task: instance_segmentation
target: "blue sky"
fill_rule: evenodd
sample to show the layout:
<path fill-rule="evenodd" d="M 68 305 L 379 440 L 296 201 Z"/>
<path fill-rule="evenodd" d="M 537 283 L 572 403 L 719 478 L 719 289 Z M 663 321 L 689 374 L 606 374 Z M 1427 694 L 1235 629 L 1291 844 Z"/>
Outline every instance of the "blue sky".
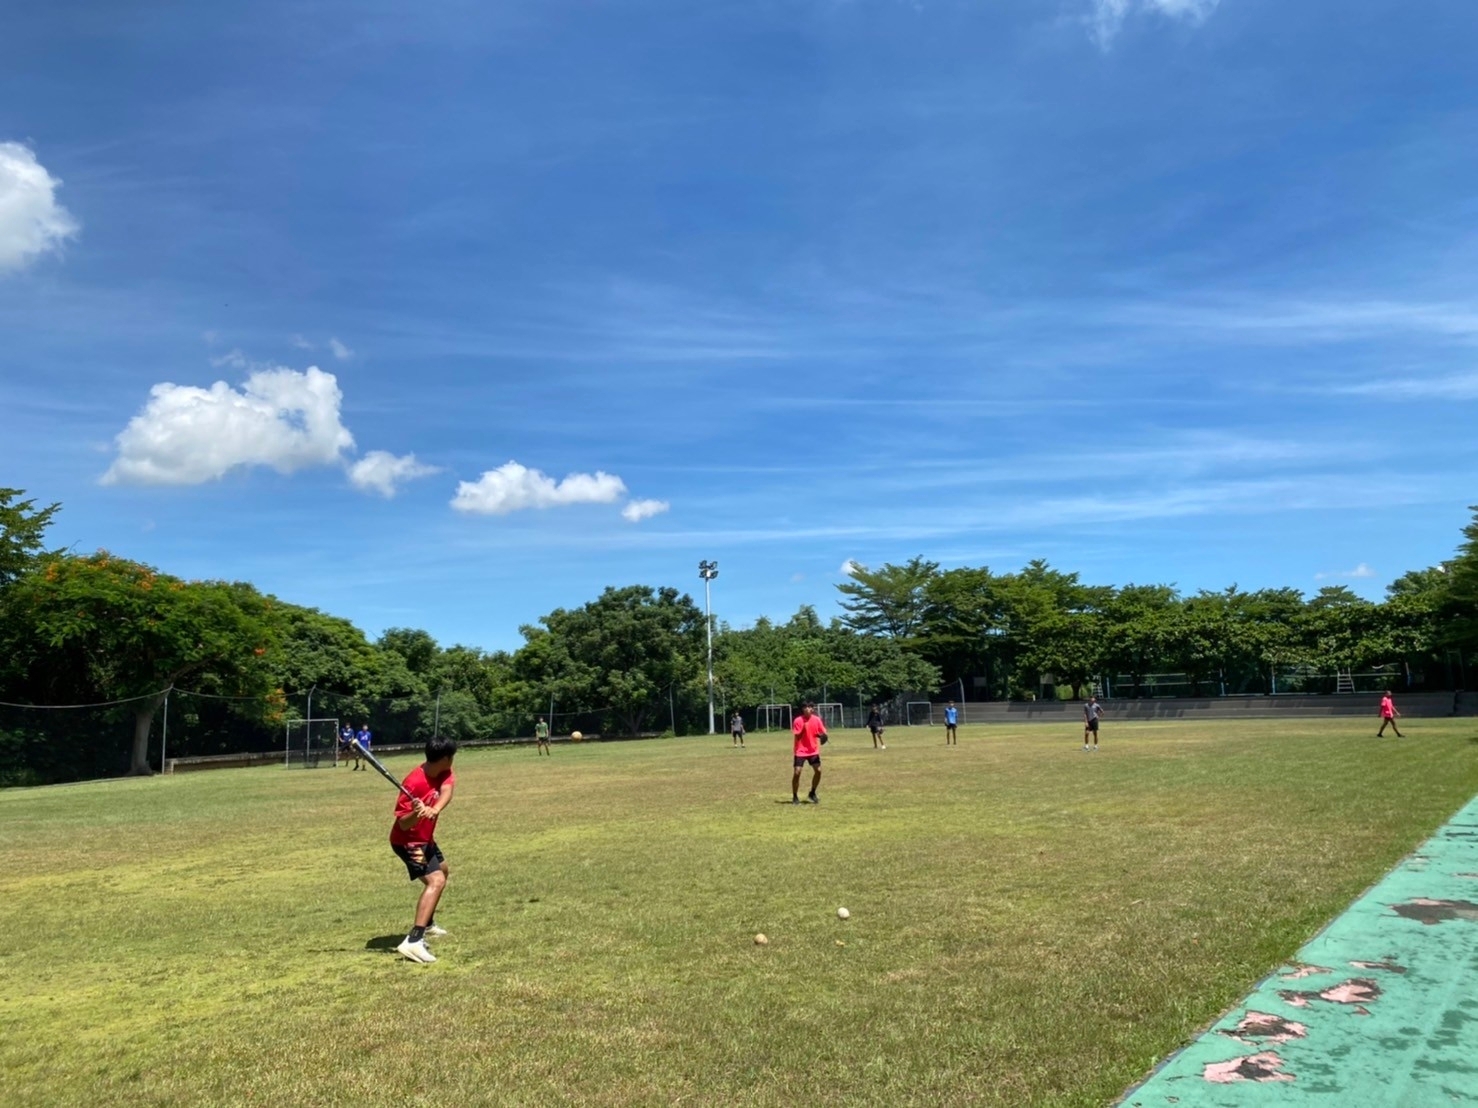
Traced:
<path fill-rule="evenodd" d="M 255 3 L 248 5 L 77 1 L 7 13 L 0 39 L 0 482 L 64 504 L 52 538 L 81 550 L 104 547 L 186 576 L 233 578 L 352 619 L 370 631 L 420 625 L 445 643 L 516 647 L 518 626 L 619 583 L 673 584 L 701 595 L 697 561 L 719 560 L 714 612 L 738 626 L 809 603 L 831 615 L 844 564 L 929 559 L 1008 570 L 1040 556 L 1095 583 L 1173 582 L 1183 589 L 1344 584 L 1375 598 L 1395 575 L 1449 557 L 1469 516 L 1478 468 L 1478 5 L 1227 0 L 753 0 L 746 2 Z"/>

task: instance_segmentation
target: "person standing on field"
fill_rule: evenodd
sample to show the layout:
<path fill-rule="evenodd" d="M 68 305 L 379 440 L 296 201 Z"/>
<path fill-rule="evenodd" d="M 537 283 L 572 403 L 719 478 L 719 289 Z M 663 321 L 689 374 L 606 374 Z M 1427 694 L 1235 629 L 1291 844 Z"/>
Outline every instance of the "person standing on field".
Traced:
<path fill-rule="evenodd" d="M 455 781 L 452 767 L 457 748 L 455 740 L 437 736 L 426 743 L 424 763 L 409 773 L 401 784 L 411 797 L 399 793 L 389 838 L 392 849 L 406 866 L 410 879 L 424 884 L 414 915 L 414 925 L 396 949 L 405 959 L 422 963 L 434 963 L 437 959 L 426 946 L 425 938 L 442 936 L 448 933 L 435 923 L 435 913 L 448 876 L 446 862 L 435 839 L 437 819 L 452 800 Z"/>
<path fill-rule="evenodd" d="M 339 736 L 339 747 L 341 760 L 346 761 L 354 753 L 353 746 L 354 731 L 351 724 L 346 723 L 342 726 Z"/>
<path fill-rule="evenodd" d="M 1404 737 L 1397 726 L 1396 721 L 1400 714 L 1395 708 L 1391 692 L 1385 689 L 1380 705 L 1381 726 L 1376 737 L 1383 737 L 1387 724 L 1393 728 L 1396 738 Z"/>
<path fill-rule="evenodd" d="M 736 710 L 732 716 L 730 722 L 730 728 L 733 741 L 732 745 L 742 748 L 744 747 L 744 740 L 745 730 L 741 714 Z"/>
<path fill-rule="evenodd" d="M 354 736 L 359 746 L 352 747 L 354 762 L 353 769 L 358 770 L 363 768 L 368 772 L 368 766 L 362 767 L 360 750 L 361 746 L 366 753 L 371 749 L 372 734 L 366 723 L 362 723 Z"/>
<path fill-rule="evenodd" d="M 535 728 L 536 746 L 536 754 L 548 754 L 552 756 L 549 740 L 550 729 L 548 724 L 541 715 L 537 720 Z"/>
<path fill-rule="evenodd" d="M 874 703 L 871 707 L 867 718 L 867 726 L 872 736 L 875 749 L 886 749 L 886 744 L 882 741 L 885 728 L 883 716 L 878 704 Z"/>
<path fill-rule="evenodd" d="M 812 804 L 819 804 L 818 790 L 821 774 L 820 745 L 826 742 L 828 738 L 824 723 L 815 713 L 814 702 L 808 702 L 803 706 L 802 713 L 793 721 L 794 748 L 792 790 L 792 804 L 800 804 L 798 791 L 803 765 L 808 762 L 814 771 L 807 800 Z"/>
<path fill-rule="evenodd" d="M 1102 714 L 1102 710 L 1095 695 L 1091 695 L 1084 708 L 1085 718 L 1084 751 L 1096 751 L 1098 747 L 1098 741 L 1099 721 Z M 1088 744 L 1091 735 L 1092 746 Z"/>
<path fill-rule="evenodd" d="M 957 729 L 958 721 L 958 710 L 951 699 L 944 710 L 944 715 L 946 731 L 946 745 L 958 745 Z"/>

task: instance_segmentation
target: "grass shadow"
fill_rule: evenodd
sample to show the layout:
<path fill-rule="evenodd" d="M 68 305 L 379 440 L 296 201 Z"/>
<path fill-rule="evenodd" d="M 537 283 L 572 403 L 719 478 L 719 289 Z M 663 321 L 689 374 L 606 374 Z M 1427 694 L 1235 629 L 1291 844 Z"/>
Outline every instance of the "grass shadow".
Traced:
<path fill-rule="evenodd" d="M 404 933 L 397 933 L 392 935 L 381 936 L 370 939 L 365 945 L 366 950 L 389 952 L 394 951 L 405 937 Z"/>

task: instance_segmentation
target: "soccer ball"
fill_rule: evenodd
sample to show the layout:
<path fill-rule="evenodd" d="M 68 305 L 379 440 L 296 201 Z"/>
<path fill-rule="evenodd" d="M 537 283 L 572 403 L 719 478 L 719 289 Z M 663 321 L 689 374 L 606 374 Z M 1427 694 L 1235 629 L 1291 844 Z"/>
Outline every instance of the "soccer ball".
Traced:
<path fill-rule="evenodd" d="M 570 736 L 571 741 L 580 742 L 583 738 L 583 734 L 579 731 L 573 731 Z"/>
<path fill-rule="evenodd" d="M 837 910 L 837 917 L 842 920 L 846 920 L 850 917 L 850 913 L 848 909 L 844 907 L 839 907 Z"/>

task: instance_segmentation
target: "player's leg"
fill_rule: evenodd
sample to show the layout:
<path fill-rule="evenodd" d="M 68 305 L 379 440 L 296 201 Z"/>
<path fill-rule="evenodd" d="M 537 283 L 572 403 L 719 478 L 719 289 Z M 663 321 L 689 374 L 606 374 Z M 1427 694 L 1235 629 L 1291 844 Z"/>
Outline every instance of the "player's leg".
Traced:
<path fill-rule="evenodd" d="M 434 843 L 411 846 L 393 846 L 394 851 L 405 863 L 411 879 L 421 881 L 423 888 L 417 903 L 413 926 L 396 951 L 409 960 L 424 963 L 435 962 L 436 958 L 425 945 L 426 933 L 433 923 L 436 908 L 447 879 L 445 863 Z"/>
<path fill-rule="evenodd" d="M 799 803 L 798 792 L 804 758 L 796 757 L 794 761 L 792 784 L 792 803 Z"/>
<path fill-rule="evenodd" d="M 818 755 L 812 762 L 813 775 L 808 796 L 809 801 L 814 804 L 820 802 L 817 793 L 822 774 L 820 759 Z"/>

